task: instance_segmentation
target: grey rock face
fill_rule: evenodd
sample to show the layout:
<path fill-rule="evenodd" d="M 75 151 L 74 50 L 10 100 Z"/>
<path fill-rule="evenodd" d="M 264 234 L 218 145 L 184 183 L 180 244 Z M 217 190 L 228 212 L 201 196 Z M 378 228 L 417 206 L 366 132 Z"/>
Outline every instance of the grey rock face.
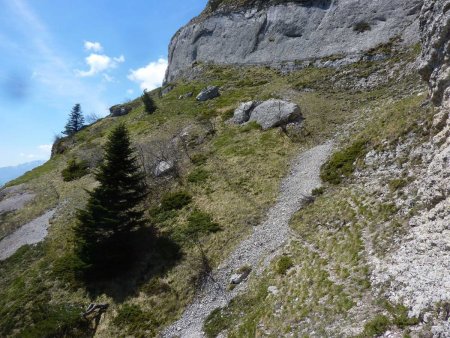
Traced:
<path fill-rule="evenodd" d="M 219 89 L 219 87 L 215 86 L 208 86 L 208 87 L 204 89 L 199 93 L 197 97 L 196 96 L 197 101 L 206 101 L 217 97 L 220 96 Z"/>
<path fill-rule="evenodd" d="M 201 62 L 221 64 L 236 64 L 243 65 L 266 64 L 274 65 L 303 60 L 316 59 L 336 54 L 353 55 L 366 51 L 388 41 L 394 37 L 401 36 L 406 44 L 413 44 L 419 41 L 418 26 L 418 17 L 423 0 L 340 0 L 338 1 L 322 1 L 294 2 L 266 7 L 237 9 L 232 12 L 217 12 L 206 18 L 198 18 L 179 30 L 173 38 L 169 47 L 169 65 L 166 77 L 166 83 L 182 76 L 184 72 L 193 71 L 192 65 Z M 356 25 L 361 22 L 369 24 L 370 29 L 363 32 L 355 30 Z"/>
<path fill-rule="evenodd" d="M 260 104 L 255 107 L 251 113 L 249 121 L 255 121 L 265 130 L 276 127 L 285 125 L 296 122 L 301 122 L 303 119 L 300 109 L 296 104 L 287 101 L 271 99 Z"/>
<path fill-rule="evenodd" d="M 429 83 L 432 102 L 436 105 L 440 105 L 443 101 L 448 101 L 450 97 L 450 91 L 448 88 L 450 85 L 450 62 L 449 58 L 450 52 L 450 12 L 448 11 L 450 4 L 450 0 L 426 0 L 421 12 L 420 21 L 420 30 L 423 50 L 422 55 L 422 62 L 420 68 L 420 72 L 424 80 Z"/>
<path fill-rule="evenodd" d="M 109 110 L 110 110 L 110 116 L 115 117 L 127 115 L 132 109 L 132 107 L 124 105 L 114 105 L 116 106 L 112 106 Z"/>

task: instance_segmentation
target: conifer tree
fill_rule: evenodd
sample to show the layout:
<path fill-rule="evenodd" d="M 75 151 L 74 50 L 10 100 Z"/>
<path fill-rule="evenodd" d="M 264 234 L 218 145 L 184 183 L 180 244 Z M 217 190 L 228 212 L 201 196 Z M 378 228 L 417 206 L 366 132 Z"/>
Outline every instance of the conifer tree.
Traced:
<path fill-rule="evenodd" d="M 145 89 L 141 98 L 143 102 L 145 107 L 145 111 L 149 114 L 151 114 L 156 111 L 157 107 L 153 99 L 149 93 L 148 93 Z"/>
<path fill-rule="evenodd" d="M 144 176 L 139 167 L 137 159 L 131 146 L 128 131 L 122 123 L 112 131 L 105 146 L 105 160 L 96 174 L 96 178 L 100 185 L 89 193 L 89 198 L 86 208 L 78 212 L 78 221 L 75 231 L 77 243 L 77 254 L 87 267 L 88 275 L 107 275 L 127 267 L 133 259 L 133 246 L 131 238 L 134 232 L 144 225 L 143 212 L 139 209 L 139 205 L 147 195 Z"/>
<path fill-rule="evenodd" d="M 84 118 L 82 113 L 80 104 L 75 104 L 69 116 L 69 119 L 67 123 L 63 132 L 64 135 L 70 136 L 81 130 L 84 126 Z"/>

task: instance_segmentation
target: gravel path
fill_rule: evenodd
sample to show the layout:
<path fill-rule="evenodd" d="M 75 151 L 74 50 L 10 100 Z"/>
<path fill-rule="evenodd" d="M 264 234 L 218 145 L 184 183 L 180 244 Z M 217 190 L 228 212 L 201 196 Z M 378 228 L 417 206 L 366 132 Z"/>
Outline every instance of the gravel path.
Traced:
<path fill-rule="evenodd" d="M 333 143 L 326 143 L 303 153 L 293 162 L 290 174 L 282 181 L 280 195 L 276 204 L 269 210 L 266 220 L 255 228 L 251 236 L 239 244 L 235 251 L 231 254 L 206 283 L 201 293 L 197 295 L 192 304 L 188 306 L 181 318 L 162 333 L 162 337 L 180 337 L 195 338 L 204 337 L 202 330 L 203 322 L 214 309 L 226 306 L 230 300 L 247 288 L 246 280 L 231 291 L 227 290 L 232 275 L 243 266 L 251 266 L 258 274 L 271 260 L 267 258 L 275 256 L 278 249 L 286 243 L 289 237 L 289 222 L 294 213 L 299 210 L 303 203 L 305 196 L 309 196 L 313 189 L 319 187 L 321 183 L 319 176 L 320 168 L 332 151 Z"/>
<path fill-rule="evenodd" d="M 17 230 L 0 241 L 0 260 L 4 260 L 14 254 L 18 249 L 24 245 L 29 244 L 35 244 L 44 240 L 47 235 L 47 229 L 49 225 L 49 222 L 56 210 L 54 209 L 49 211 L 48 211 L 43 215 L 24 225 Z"/>

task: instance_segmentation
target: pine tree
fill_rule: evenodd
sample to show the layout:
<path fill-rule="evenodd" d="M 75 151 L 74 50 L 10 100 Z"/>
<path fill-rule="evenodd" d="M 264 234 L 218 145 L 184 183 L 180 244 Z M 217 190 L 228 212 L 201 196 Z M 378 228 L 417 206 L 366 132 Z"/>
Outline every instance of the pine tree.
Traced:
<path fill-rule="evenodd" d="M 156 111 L 157 107 L 153 99 L 149 93 L 148 93 L 145 89 L 141 98 L 143 102 L 145 107 L 145 111 L 149 114 L 151 114 Z"/>
<path fill-rule="evenodd" d="M 133 259 L 133 245 L 131 240 L 133 233 L 145 224 L 143 213 L 139 208 L 139 204 L 143 201 L 147 194 L 143 174 L 140 170 L 137 159 L 131 146 L 128 131 L 124 125 L 120 125 L 112 131 L 105 146 L 105 160 L 95 175 L 100 185 L 89 193 L 89 198 L 86 208 L 78 212 L 78 221 L 75 231 L 77 243 L 77 255 L 87 266 L 88 275 L 109 275 L 113 272 L 117 272 L 128 266 Z"/>
<path fill-rule="evenodd" d="M 82 113 L 80 104 L 75 104 L 69 116 L 69 119 L 67 123 L 63 132 L 64 135 L 70 136 L 81 130 L 84 126 L 84 118 Z"/>

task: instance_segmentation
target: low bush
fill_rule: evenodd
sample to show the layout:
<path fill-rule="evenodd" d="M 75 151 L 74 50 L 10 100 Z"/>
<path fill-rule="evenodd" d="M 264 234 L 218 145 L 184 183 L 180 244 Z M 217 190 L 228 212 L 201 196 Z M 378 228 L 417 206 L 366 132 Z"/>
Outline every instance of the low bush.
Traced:
<path fill-rule="evenodd" d="M 358 33 L 361 33 L 372 30 L 371 29 L 371 27 L 369 23 L 365 21 L 360 21 L 353 26 L 353 30 Z"/>
<path fill-rule="evenodd" d="M 196 169 L 189 174 L 187 178 L 188 182 L 193 183 L 200 183 L 204 182 L 208 179 L 209 175 L 209 174 L 205 169 L 199 168 L 197 169 Z"/>
<path fill-rule="evenodd" d="M 204 212 L 198 210 L 194 210 L 188 218 L 187 227 L 184 232 L 190 237 L 197 237 L 202 234 L 213 233 L 220 231 L 221 229 L 219 224 L 213 221 L 212 217 L 208 214 Z"/>
<path fill-rule="evenodd" d="M 206 163 L 208 158 L 205 154 L 199 154 L 201 153 L 197 154 L 196 154 L 191 157 L 191 162 L 196 165 L 202 165 Z"/>
<path fill-rule="evenodd" d="M 162 198 L 161 205 L 161 209 L 164 211 L 179 210 L 191 203 L 192 199 L 191 195 L 184 191 L 179 191 L 177 192 L 169 193 Z"/>
<path fill-rule="evenodd" d="M 87 163 L 84 161 L 76 161 L 75 159 L 71 159 L 68 161 L 67 168 L 63 169 L 61 173 L 64 181 L 67 182 L 76 180 L 88 174 L 89 172 Z"/>
<path fill-rule="evenodd" d="M 278 261 L 276 265 L 276 272 L 281 275 L 283 275 L 294 265 L 292 260 L 290 257 L 286 256 L 282 256 Z"/>
<path fill-rule="evenodd" d="M 362 333 L 361 337 L 373 337 L 378 336 L 386 332 L 390 324 L 389 318 L 383 315 L 377 315 L 377 316 L 365 324 L 363 333 Z"/>
<path fill-rule="evenodd" d="M 355 170 L 355 163 L 357 159 L 363 156 L 366 152 L 366 141 L 360 140 L 355 142 L 349 147 L 343 150 L 337 152 L 332 155 L 329 161 L 322 166 L 321 173 L 321 177 L 323 181 L 328 182 L 332 184 L 340 184 L 345 177 L 349 177 Z"/>

